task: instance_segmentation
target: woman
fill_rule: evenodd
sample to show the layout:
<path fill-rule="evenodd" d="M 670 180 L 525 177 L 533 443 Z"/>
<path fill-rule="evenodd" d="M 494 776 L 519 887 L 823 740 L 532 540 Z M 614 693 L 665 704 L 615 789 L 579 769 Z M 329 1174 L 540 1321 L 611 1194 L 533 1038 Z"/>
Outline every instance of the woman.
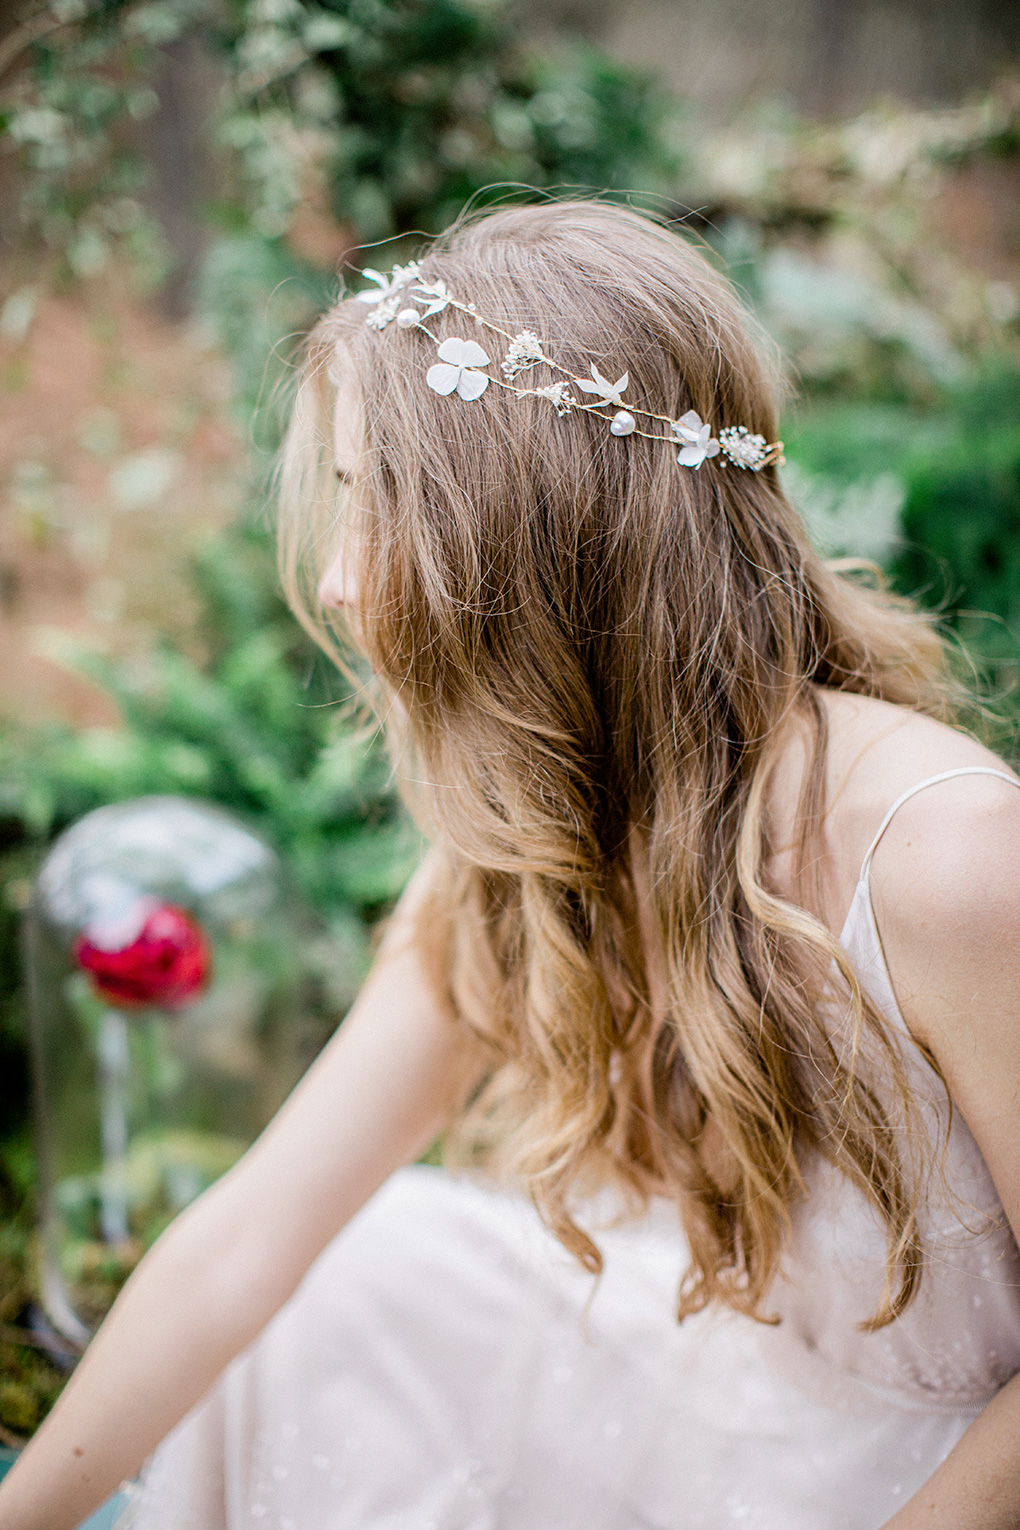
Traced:
<path fill-rule="evenodd" d="M 156 1450 L 134 1508 L 139 1527 L 509 1530 L 759 1527 L 763 1530 L 993 1530 L 1020 1523 L 1020 1163 L 1014 1124 L 1020 1077 L 1020 783 L 953 722 L 957 700 L 937 634 L 911 607 L 823 567 L 777 482 L 773 387 L 732 294 L 688 243 L 630 211 L 581 202 L 504 210 L 471 222 L 327 317 L 313 335 L 285 458 L 284 575 L 313 630 L 335 610 L 373 668 L 402 784 L 435 847 L 399 906 L 356 1008 L 253 1150 L 175 1223 L 138 1267 L 50 1418 L 0 1491 L 4 1530 L 65 1530 Z M 444 1129 L 454 1153 L 489 1177 L 404 1169 Z M 335 408 L 335 439 L 324 462 L 322 418 Z"/>

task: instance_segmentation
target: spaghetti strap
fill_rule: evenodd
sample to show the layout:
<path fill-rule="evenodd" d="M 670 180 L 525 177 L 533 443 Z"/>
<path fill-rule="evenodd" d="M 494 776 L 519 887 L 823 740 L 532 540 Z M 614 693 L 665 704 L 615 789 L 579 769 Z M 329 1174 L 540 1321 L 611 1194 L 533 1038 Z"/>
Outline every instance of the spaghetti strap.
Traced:
<path fill-rule="evenodd" d="M 895 814 L 904 803 L 916 794 L 928 787 L 950 779 L 967 775 L 985 775 L 997 777 L 1012 785 L 1020 787 L 1020 781 L 1005 772 L 990 767 L 972 766 L 952 769 L 922 780 L 903 792 L 892 804 L 886 813 L 867 851 L 862 864 L 859 881 L 863 883 L 867 883 L 874 852 Z"/>

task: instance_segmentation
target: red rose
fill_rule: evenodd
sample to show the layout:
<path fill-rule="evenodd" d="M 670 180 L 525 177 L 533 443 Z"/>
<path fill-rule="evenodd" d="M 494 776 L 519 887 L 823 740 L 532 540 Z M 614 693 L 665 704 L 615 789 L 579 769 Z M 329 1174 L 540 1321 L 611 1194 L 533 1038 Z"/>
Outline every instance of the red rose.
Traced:
<path fill-rule="evenodd" d="M 201 925 L 185 909 L 148 900 L 137 907 L 129 925 L 118 930 L 88 930 L 77 939 L 73 952 L 79 964 L 90 975 L 96 995 L 124 1008 L 151 1005 L 172 1008 L 183 1006 L 199 994 L 211 975 L 211 949 Z"/>

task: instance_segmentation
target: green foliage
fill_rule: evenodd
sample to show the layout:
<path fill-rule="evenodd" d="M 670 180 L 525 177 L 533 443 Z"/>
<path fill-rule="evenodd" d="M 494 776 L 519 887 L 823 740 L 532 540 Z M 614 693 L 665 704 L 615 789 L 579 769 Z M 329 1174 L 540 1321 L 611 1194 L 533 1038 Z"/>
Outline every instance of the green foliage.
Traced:
<path fill-rule="evenodd" d="M 471 197 L 487 186 L 502 183 L 656 190 L 676 167 L 660 133 L 665 105 L 646 79 L 584 46 L 562 46 L 552 54 L 521 49 L 511 7 L 460 0 L 351 0 L 325 9 L 293 0 L 244 7 L 244 26 L 231 43 L 235 108 L 224 119 L 224 136 L 239 155 L 253 224 L 267 234 L 285 233 L 314 166 L 323 172 L 333 213 L 352 228 L 354 243 L 388 237 L 404 229 L 432 231 L 453 220 Z"/>
<path fill-rule="evenodd" d="M 944 586 L 967 644 L 1001 671 L 1003 678 L 1016 679 L 1020 653 L 1020 368 L 993 358 L 968 385 L 952 391 L 937 444 L 919 458 L 912 472 L 903 520 L 905 548 L 896 561 L 895 573 L 904 586 Z"/>
<path fill-rule="evenodd" d="M 1020 353 L 1020 295 L 1016 283 L 1015 246 L 994 205 L 1012 195 L 1008 165 L 1020 142 L 1020 94 L 1014 81 L 1004 78 L 984 95 L 950 109 L 926 110 L 884 102 L 848 120 L 801 119 L 781 103 L 762 101 L 728 129 L 691 140 L 685 200 L 704 210 L 705 232 L 783 350 L 800 387 L 809 392 L 937 408 L 947 387 L 965 380 L 969 364 L 996 351 Z M 962 239 L 951 209 L 970 208 L 971 237 Z"/>
<path fill-rule="evenodd" d="M 288 234 L 300 203 L 322 204 L 346 227 L 352 246 L 412 228 L 432 232 L 447 222 L 481 189 L 501 182 L 652 192 L 666 189 L 678 166 L 667 129 L 667 98 L 644 76 L 577 42 L 546 51 L 522 46 L 518 7 L 504 0 L 235 0 L 226 8 L 206 0 L 49 0 L 50 22 L 26 49 L 31 65 L 7 96 L 0 142 L 17 152 L 23 166 L 22 217 L 83 276 L 100 268 L 112 245 L 128 243 L 159 274 L 160 233 L 143 209 L 144 176 L 130 126 L 158 109 L 152 67 L 158 49 L 189 32 L 201 36 L 218 61 L 223 87 L 217 137 L 235 193 L 220 216 L 274 240 Z"/>
<path fill-rule="evenodd" d="M 30 737 L 9 735 L 0 767 L 0 815 L 40 843 L 74 818 L 105 803 L 150 793 L 182 793 L 216 801 L 240 814 L 283 853 L 307 899 L 328 919 L 351 909 L 368 918 L 396 896 L 417 854 L 417 840 L 396 808 L 385 758 L 374 734 L 352 728 L 327 662 L 301 634 L 273 592 L 267 573 L 270 565 L 258 534 L 242 528 L 210 543 L 198 561 L 195 574 L 205 600 L 209 650 L 200 664 L 164 642 L 132 663 L 114 663 L 83 651 L 66 655 L 107 690 L 122 711 L 122 728 L 76 731 L 56 725 Z"/>
<path fill-rule="evenodd" d="M 135 271 L 152 286 L 167 274 L 168 265 L 162 232 L 143 209 L 144 172 L 130 145 L 130 125 L 152 115 L 159 103 L 147 79 L 153 41 L 164 40 L 147 34 L 143 14 L 159 10 L 160 6 L 137 6 L 140 27 L 130 7 L 118 0 L 52 0 L 21 24 L 29 66 L 2 95 L 0 148 L 16 155 L 21 166 L 20 223 L 64 256 L 70 275 L 87 278 L 101 270 L 114 246 L 131 255 Z M 192 0 L 171 0 L 161 8 L 172 22 L 164 37 L 174 37 L 195 18 Z"/>
<path fill-rule="evenodd" d="M 944 390 L 936 410 L 921 412 L 897 405 L 822 401 L 804 408 L 787 436 L 788 457 L 802 473 L 793 480 L 794 499 L 824 484 L 843 492 L 866 473 L 872 482 L 885 473 L 901 486 L 901 507 L 883 559 L 898 588 L 945 612 L 995 689 L 1015 687 L 1020 663 L 1020 369 L 1014 359 L 991 356 L 971 368 L 965 380 Z M 870 554 L 861 503 L 843 502 L 856 516 L 837 528 L 841 543 L 827 550 Z M 1009 699 L 1010 710 L 1020 710 L 1020 697 Z"/>
<path fill-rule="evenodd" d="M 30 1199 L 26 1180 L 31 1174 L 24 1155 L 8 1145 L 0 1158 L 0 1423 L 8 1437 L 30 1435 L 55 1401 L 66 1376 L 27 1331 L 27 1316 L 33 1293 L 28 1275 L 30 1265 L 27 1205 Z"/>
<path fill-rule="evenodd" d="M 200 275 L 196 307 L 235 364 L 235 406 L 246 425 L 256 458 L 274 453 L 279 443 L 288 391 L 286 385 L 295 342 L 335 297 L 335 279 L 294 256 L 283 240 L 271 239 L 247 229 L 218 237 L 209 248 Z"/>

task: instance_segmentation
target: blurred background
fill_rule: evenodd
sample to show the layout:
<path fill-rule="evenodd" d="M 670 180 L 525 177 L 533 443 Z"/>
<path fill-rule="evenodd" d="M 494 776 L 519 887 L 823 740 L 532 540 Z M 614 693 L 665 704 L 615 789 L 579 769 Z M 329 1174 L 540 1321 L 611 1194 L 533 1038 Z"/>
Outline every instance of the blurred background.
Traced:
<path fill-rule="evenodd" d="M 1011 719 L 1020 708 L 1020 8 L 1008 0 L 775 0 L 371 0 L 8 0 L 0 26 L 0 1444 L 18 1444 L 38 1425 L 65 1375 L 53 1346 L 31 1330 L 35 1173 L 20 924 L 39 862 L 56 835 L 87 811 L 153 792 L 203 799 L 240 815 L 278 854 L 301 906 L 302 1055 L 310 1057 L 347 1006 L 365 964 L 373 923 L 398 893 L 419 848 L 395 807 L 378 743 L 354 731 L 336 679 L 279 603 L 272 560 L 269 483 L 295 347 L 346 271 L 406 258 L 402 230 L 436 231 L 496 183 L 611 191 L 680 220 L 708 246 L 788 358 L 786 485 L 825 552 L 875 559 L 898 586 L 943 611 L 972 654 L 977 678 Z"/>

